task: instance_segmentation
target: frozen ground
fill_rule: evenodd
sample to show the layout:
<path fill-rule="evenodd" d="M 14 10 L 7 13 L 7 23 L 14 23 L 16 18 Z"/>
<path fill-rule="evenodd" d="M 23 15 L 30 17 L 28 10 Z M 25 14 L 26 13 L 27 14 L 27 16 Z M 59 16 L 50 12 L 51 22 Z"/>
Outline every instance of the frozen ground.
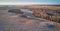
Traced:
<path fill-rule="evenodd" d="M 29 18 L 27 18 L 21 17 L 15 14 L 10 13 L 9 14 L 7 10 L 0 10 L 0 31 L 58 31 L 54 25 L 54 22 L 44 21 L 46 20 L 41 19 Z"/>

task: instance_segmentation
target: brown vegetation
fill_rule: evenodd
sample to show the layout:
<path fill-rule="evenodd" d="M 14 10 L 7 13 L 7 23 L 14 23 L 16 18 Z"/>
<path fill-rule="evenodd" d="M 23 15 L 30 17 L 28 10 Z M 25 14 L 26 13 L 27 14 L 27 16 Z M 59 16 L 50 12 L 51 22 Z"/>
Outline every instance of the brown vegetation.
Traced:
<path fill-rule="evenodd" d="M 60 24 L 60 7 L 56 6 L 29 6 L 25 8 L 24 6 L 23 9 L 28 9 L 33 12 L 33 16 L 34 15 L 37 17 L 45 19 L 52 21 L 59 22 Z M 8 11 L 11 12 L 11 11 L 15 13 L 19 13 L 19 16 L 21 16 L 25 17 L 27 15 L 25 15 L 18 9 L 12 9 Z M 17 12 L 17 10 L 18 10 L 18 11 Z"/>
<path fill-rule="evenodd" d="M 52 21 L 54 21 L 60 23 L 60 9 L 59 11 L 60 7 L 52 6 L 41 7 L 43 6 L 39 7 L 36 6 L 35 8 L 35 6 L 29 9 L 34 12 L 33 14 L 38 17 L 41 18 L 46 19 Z"/>
<path fill-rule="evenodd" d="M 18 14 L 22 14 L 21 10 L 19 9 L 12 9 L 8 10 L 8 12 L 17 13 Z"/>

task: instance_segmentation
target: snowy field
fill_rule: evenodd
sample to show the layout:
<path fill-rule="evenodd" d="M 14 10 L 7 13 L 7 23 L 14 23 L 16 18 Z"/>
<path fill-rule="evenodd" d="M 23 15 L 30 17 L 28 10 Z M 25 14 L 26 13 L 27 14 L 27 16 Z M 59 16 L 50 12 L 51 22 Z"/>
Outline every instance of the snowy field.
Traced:
<path fill-rule="evenodd" d="M 21 17 L 13 13 L 9 13 L 8 10 L 0 10 L 0 31 L 59 31 L 54 24 L 54 22 L 44 21 L 46 20 L 41 19 L 29 18 Z M 32 17 L 33 17 L 33 16 L 32 15 Z"/>

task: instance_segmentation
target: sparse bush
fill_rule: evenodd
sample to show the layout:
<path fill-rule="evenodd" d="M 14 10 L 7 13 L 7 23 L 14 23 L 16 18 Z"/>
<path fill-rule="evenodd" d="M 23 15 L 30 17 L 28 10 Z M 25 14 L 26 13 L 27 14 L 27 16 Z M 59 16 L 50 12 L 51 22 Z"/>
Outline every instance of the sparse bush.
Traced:
<path fill-rule="evenodd" d="M 60 18 L 57 18 L 57 22 L 60 23 Z"/>
<path fill-rule="evenodd" d="M 18 14 L 22 14 L 21 10 L 19 9 L 12 9 L 8 10 L 8 12 L 17 13 Z"/>
<path fill-rule="evenodd" d="M 44 9 L 40 10 L 42 9 L 37 10 L 39 9 L 34 9 L 30 11 L 33 11 L 33 15 L 35 15 L 37 17 L 45 19 L 56 22 L 60 22 L 60 18 L 59 20 L 58 17 L 55 16 L 57 15 L 55 10 L 48 9 L 50 10 L 46 9 L 47 10 Z M 60 13 L 60 12 L 57 13 L 59 13 L 58 16 Z"/>
<path fill-rule="evenodd" d="M 26 17 L 26 15 L 24 14 L 17 14 L 22 17 Z"/>

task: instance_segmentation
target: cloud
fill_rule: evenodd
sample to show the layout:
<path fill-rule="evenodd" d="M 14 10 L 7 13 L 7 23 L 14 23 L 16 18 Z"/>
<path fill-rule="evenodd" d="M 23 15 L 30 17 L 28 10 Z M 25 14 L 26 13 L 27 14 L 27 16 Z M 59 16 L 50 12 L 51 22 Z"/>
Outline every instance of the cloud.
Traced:
<path fill-rule="evenodd" d="M 0 2 L 0 5 L 30 5 L 30 4 L 57 4 L 57 3 L 43 3 L 43 2 L 42 3 L 37 3 L 37 2 Z M 58 3 L 59 4 L 59 3 Z"/>
<path fill-rule="evenodd" d="M 38 4 L 40 3 L 36 3 L 24 2 L 17 2 L 19 3 L 13 2 L 0 2 L 0 5 L 25 5 L 34 4 Z"/>

